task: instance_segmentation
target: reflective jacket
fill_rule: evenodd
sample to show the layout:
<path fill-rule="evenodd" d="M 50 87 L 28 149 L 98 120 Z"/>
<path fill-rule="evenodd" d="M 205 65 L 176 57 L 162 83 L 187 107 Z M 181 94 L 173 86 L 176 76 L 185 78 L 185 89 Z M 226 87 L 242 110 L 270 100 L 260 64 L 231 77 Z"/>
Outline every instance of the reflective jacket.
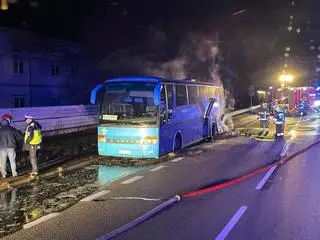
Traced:
<path fill-rule="evenodd" d="M 27 125 L 25 132 L 24 141 L 27 144 L 34 145 L 38 145 L 42 143 L 41 125 L 37 122 L 34 121 Z"/>

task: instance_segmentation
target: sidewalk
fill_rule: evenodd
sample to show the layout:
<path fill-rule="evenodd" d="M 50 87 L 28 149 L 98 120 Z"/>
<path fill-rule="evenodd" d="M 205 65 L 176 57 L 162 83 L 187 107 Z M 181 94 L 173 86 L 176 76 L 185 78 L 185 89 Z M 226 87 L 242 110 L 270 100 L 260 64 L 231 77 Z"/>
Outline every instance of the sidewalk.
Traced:
<path fill-rule="evenodd" d="M 42 149 L 40 150 L 38 162 L 40 175 L 36 178 L 43 177 L 52 176 L 62 169 L 67 170 L 72 166 L 77 167 L 85 166 L 86 164 L 90 164 L 95 161 L 92 157 L 96 152 L 96 130 L 88 130 L 88 131 L 49 137 L 44 138 Z M 31 166 L 29 160 L 28 153 L 19 151 L 17 154 L 17 171 L 19 176 L 14 178 L 10 176 L 4 179 L 0 178 L 0 191 L 2 191 L 12 187 L 24 184 L 34 180 L 29 174 L 31 171 Z M 6 167 L 9 172 L 11 171 L 10 166 Z"/>

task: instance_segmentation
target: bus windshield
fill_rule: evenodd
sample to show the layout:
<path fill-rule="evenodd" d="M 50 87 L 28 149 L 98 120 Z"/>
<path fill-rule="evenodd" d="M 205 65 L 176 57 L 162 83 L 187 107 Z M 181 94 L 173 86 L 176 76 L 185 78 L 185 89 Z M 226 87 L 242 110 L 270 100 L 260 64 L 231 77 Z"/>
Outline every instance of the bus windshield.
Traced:
<path fill-rule="evenodd" d="M 101 104 L 101 108 L 100 123 L 110 123 L 120 125 L 132 124 L 135 125 L 156 125 L 157 123 L 158 111 L 159 107 L 154 104 L 153 93 L 156 86 L 156 83 L 134 82 L 116 82 L 112 83 L 107 83 L 105 89 L 103 99 Z"/>

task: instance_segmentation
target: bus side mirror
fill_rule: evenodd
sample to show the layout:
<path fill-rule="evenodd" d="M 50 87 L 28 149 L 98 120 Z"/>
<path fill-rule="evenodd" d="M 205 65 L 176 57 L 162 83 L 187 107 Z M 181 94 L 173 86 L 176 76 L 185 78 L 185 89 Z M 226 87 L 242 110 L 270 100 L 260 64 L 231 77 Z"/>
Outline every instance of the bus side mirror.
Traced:
<path fill-rule="evenodd" d="M 91 91 L 90 102 L 90 103 L 94 105 L 97 104 L 97 92 L 104 86 L 101 84 L 99 85 L 98 85 Z"/>

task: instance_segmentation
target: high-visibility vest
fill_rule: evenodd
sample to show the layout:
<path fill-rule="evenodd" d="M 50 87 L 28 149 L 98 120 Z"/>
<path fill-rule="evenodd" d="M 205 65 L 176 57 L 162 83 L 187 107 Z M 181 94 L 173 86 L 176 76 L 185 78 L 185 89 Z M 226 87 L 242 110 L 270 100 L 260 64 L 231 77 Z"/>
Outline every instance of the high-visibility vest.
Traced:
<path fill-rule="evenodd" d="M 29 144 L 34 145 L 40 144 L 42 141 L 42 137 L 41 130 L 39 129 L 35 130 L 34 129 L 34 134 L 33 138 L 29 143 Z M 30 125 L 28 126 L 27 127 L 25 133 L 24 140 L 26 144 L 26 142 L 30 134 L 29 129 Z"/>

